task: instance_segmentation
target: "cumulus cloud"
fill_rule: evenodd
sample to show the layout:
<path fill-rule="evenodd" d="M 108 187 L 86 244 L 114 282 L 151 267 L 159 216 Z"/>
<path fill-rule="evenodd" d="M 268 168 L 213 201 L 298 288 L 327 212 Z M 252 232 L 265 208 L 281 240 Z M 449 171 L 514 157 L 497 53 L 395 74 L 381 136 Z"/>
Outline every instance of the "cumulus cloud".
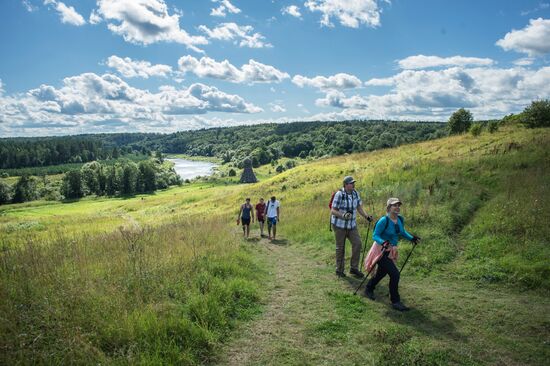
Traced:
<path fill-rule="evenodd" d="M 286 14 L 290 15 L 297 18 L 301 18 L 301 15 L 299 7 L 295 5 L 289 5 L 291 6 L 284 7 L 281 11 L 283 15 Z"/>
<path fill-rule="evenodd" d="M 349 89 L 361 87 L 362 83 L 360 79 L 353 75 L 348 74 L 344 73 L 339 73 L 328 77 L 322 76 L 317 76 L 310 78 L 300 75 L 296 75 L 292 78 L 292 82 L 299 87 L 302 88 L 306 86 L 312 87 L 323 90 L 334 89 L 342 90 L 343 89 Z"/>
<path fill-rule="evenodd" d="M 533 100 L 547 97 L 550 93 L 550 67 L 544 67 L 536 71 L 522 67 L 507 68 L 479 67 L 468 68 L 452 67 L 444 70 L 404 70 L 389 78 L 368 80 L 367 85 L 382 85 L 392 87 L 388 93 L 380 95 L 356 96 L 348 97 L 341 93 L 332 92 L 317 101 L 317 105 L 353 110 L 356 115 L 358 111 L 373 118 L 382 118 L 444 120 L 455 110 L 462 107 L 471 109 L 477 118 L 497 118 L 508 113 L 520 111 Z"/>
<path fill-rule="evenodd" d="M 167 6 L 164 0 L 97 0 L 98 8 L 92 12 L 90 21 L 97 24 L 101 19 L 107 22 L 108 29 L 114 33 L 122 36 L 126 42 L 146 45 L 158 42 L 174 42 L 182 44 L 195 51 L 202 52 L 197 46 L 208 44 L 208 40 L 202 36 L 193 36 L 189 34 L 184 30 L 180 28 L 179 21 L 180 16 L 178 13 L 170 15 Z"/>
<path fill-rule="evenodd" d="M 312 12 L 320 12 L 322 15 L 320 22 L 322 26 L 332 27 L 335 25 L 331 22 L 331 18 L 335 18 L 344 26 L 353 28 L 357 28 L 361 25 L 365 25 L 369 27 L 376 27 L 380 25 L 380 16 L 381 10 L 378 6 L 378 0 L 356 0 L 352 1 L 346 0 L 309 0 L 304 3 L 305 7 Z"/>
<path fill-rule="evenodd" d="M 145 61 L 139 61 L 133 60 L 129 57 L 121 58 L 115 55 L 111 55 L 107 60 L 106 66 L 115 69 L 118 73 L 127 78 L 139 77 L 147 79 L 152 76 L 158 76 L 165 77 L 172 73 L 172 69 L 171 66 L 160 64 L 153 65 L 149 62 Z"/>
<path fill-rule="evenodd" d="M 62 2 L 54 0 L 45 0 L 44 3 L 46 5 L 52 5 L 59 14 L 61 18 L 61 23 L 69 24 L 77 26 L 81 26 L 87 23 L 82 16 L 72 6 L 68 6 Z"/>
<path fill-rule="evenodd" d="M 149 98 L 154 104 L 161 106 L 162 113 L 169 114 L 202 114 L 211 111 L 220 112 L 243 113 L 258 113 L 264 110 L 247 102 L 239 96 L 225 93 L 215 87 L 197 83 L 186 89 L 178 90 L 172 87 L 166 87 L 160 93 L 153 95 Z"/>
<path fill-rule="evenodd" d="M 0 94 L 0 129 L 7 134 L 15 135 L 28 134 L 36 135 L 45 134 L 88 133 L 93 131 L 114 132 L 118 127 L 122 131 L 128 131 L 128 126 L 134 131 L 138 131 L 140 127 L 151 130 L 158 126 L 174 129 L 172 122 L 186 116 L 204 115 L 210 112 L 219 112 L 249 114 L 262 112 L 262 109 L 248 102 L 238 95 L 226 93 L 215 87 L 197 83 L 181 88 L 166 86 L 159 88 L 158 92 L 134 88 L 118 77 L 111 74 L 97 75 L 93 73 L 85 73 L 63 79 L 62 86 L 58 88 L 50 85 L 42 85 L 25 93 L 6 96 Z"/>
<path fill-rule="evenodd" d="M 494 64 L 493 60 L 488 58 L 466 57 L 460 56 L 444 57 L 434 56 L 417 55 L 413 56 L 410 56 L 404 59 L 398 61 L 398 64 L 401 69 L 419 69 L 454 66 L 489 66 Z"/>
<path fill-rule="evenodd" d="M 182 57 L 178 61 L 179 69 L 184 73 L 191 72 L 200 77 L 206 77 L 224 80 L 236 83 L 247 83 L 251 84 L 258 83 L 279 83 L 288 78 L 288 74 L 279 70 L 272 66 L 263 64 L 252 59 L 246 64 L 243 65 L 239 68 L 233 65 L 227 60 L 219 62 L 209 57 L 202 57 L 200 60 L 192 56 L 187 55 Z"/>
<path fill-rule="evenodd" d="M 251 26 L 241 26 L 235 23 L 223 23 L 211 29 L 204 25 L 199 26 L 199 30 L 203 32 L 211 39 L 227 41 L 232 41 L 240 47 L 259 48 L 268 48 L 273 46 L 265 41 L 265 37 L 259 33 L 254 33 L 254 28 Z"/>
<path fill-rule="evenodd" d="M 216 8 L 212 8 L 210 15 L 215 16 L 221 17 L 225 17 L 227 14 L 227 12 L 234 14 L 237 14 L 241 12 L 241 10 L 235 6 L 228 0 L 212 0 L 212 2 L 221 4 Z"/>
<path fill-rule="evenodd" d="M 550 19 L 537 18 L 539 19 L 531 19 L 528 26 L 519 30 L 513 30 L 505 35 L 503 39 L 498 40 L 495 44 L 507 51 L 511 50 L 522 53 L 525 53 L 530 56 L 540 56 L 550 52 Z"/>

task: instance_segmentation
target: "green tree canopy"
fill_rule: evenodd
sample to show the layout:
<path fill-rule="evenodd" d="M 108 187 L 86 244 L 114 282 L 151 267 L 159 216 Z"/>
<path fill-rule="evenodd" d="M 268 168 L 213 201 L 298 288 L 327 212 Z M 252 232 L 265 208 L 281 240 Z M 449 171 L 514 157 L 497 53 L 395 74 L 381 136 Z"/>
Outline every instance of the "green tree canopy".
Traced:
<path fill-rule="evenodd" d="M 533 101 L 523 112 L 522 123 L 530 128 L 545 127 L 550 127 L 550 100 L 546 99 L 546 100 Z"/>
<path fill-rule="evenodd" d="M 451 134 L 457 134 L 469 131 L 471 125 L 473 121 L 473 116 L 470 111 L 463 109 L 465 108 L 461 108 L 453 113 L 449 119 L 448 124 L 448 129 Z"/>

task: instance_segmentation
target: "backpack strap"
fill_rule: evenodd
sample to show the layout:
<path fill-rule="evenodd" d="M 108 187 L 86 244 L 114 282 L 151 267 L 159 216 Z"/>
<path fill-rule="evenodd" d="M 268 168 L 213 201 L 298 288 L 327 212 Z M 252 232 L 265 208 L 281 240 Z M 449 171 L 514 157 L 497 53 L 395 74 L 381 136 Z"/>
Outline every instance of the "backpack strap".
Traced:
<path fill-rule="evenodd" d="M 388 227 L 389 223 L 389 219 L 387 215 L 386 215 L 382 217 L 377 221 L 383 220 L 381 219 L 385 218 L 386 220 L 385 224 L 384 229 L 382 232 L 386 232 L 385 231 Z M 400 215 L 398 215 L 398 219 L 401 223 L 402 227 L 404 224 L 404 218 Z M 376 224 L 375 225 L 376 227 Z"/>

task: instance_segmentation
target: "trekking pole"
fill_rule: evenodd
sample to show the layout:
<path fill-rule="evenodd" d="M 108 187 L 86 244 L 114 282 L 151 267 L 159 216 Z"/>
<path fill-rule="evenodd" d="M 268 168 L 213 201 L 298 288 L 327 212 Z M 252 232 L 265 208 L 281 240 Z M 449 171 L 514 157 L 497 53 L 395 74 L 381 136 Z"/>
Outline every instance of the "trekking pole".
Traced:
<path fill-rule="evenodd" d="M 401 268 L 399 272 L 400 275 L 401 273 L 401 272 L 405 266 L 407 262 L 415 248 L 417 244 L 415 243 L 414 242 L 413 247 L 406 258 L 406 259 Z"/>
<path fill-rule="evenodd" d="M 363 249 L 362 258 L 360 263 L 363 263 L 364 261 L 365 254 L 366 250 L 367 243 L 370 231 L 371 225 L 371 221 L 369 221 L 368 229 L 367 230 L 367 234 L 364 243 Z"/>

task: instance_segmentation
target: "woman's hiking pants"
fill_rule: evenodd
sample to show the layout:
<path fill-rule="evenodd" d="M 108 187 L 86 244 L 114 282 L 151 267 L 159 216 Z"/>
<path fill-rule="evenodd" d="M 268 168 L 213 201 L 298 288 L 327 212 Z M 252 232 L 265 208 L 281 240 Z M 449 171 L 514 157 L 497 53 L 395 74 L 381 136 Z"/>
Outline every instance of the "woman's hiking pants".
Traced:
<path fill-rule="evenodd" d="M 345 264 L 345 242 L 347 237 L 350 240 L 352 248 L 352 252 L 351 256 L 350 267 L 351 270 L 359 270 L 359 266 L 361 247 L 361 240 L 356 226 L 354 229 L 345 229 L 339 228 L 333 225 L 332 227 L 335 235 L 336 243 L 336 272 L 344 272 Z"/>
<path fill-rule="evenodd" d="M 400 276 L 399 271 L 396 266 L 393 260 L 387 257 L 389 252 L 385 252 L 384 254 L 377 263 L 377 267 L 375 276 L 369 280 L 366 286 L 366 289 L 373 292 L 377 284 L 389 273 L 390 279 L 389 286 L 391 302 L 396 303 L 400 301 L 400 295 L 399 297 L 398 287 Z"/>

